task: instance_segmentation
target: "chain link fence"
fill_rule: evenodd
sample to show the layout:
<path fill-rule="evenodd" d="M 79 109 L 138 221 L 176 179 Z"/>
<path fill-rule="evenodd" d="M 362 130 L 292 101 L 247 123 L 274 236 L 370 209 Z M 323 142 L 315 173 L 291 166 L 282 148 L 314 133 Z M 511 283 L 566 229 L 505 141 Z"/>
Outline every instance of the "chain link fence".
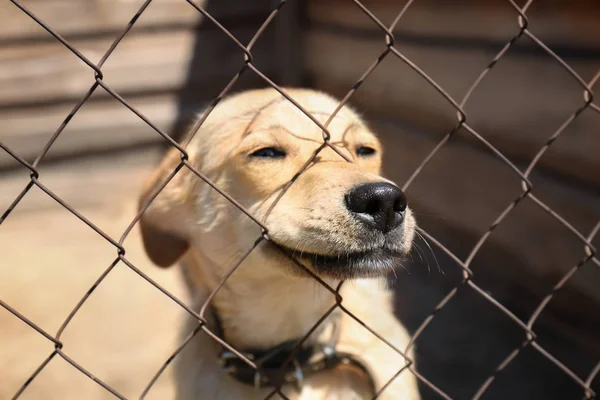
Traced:
<path fill-rule="evenodd" d="M 145 116 L 104 82 L 103 66 L 153 0 L 146 0 L 97 64 L 89 60 L 55 30 L 17 0 L 10 1 L 38 24 L 88 66 L 92 75 L 89 89 L 66 117 L 35 160 L 30 163 L 10 148 L 0 142 L 0 147 L 30 173 L 30 180 L 0 218 L 1 225 L 33 187 L 37 187 L 82 221 L 114 247 L 114 260 L 104 271 L 75 306 L 56 333 L 48 332 L 0 298 L 0 305 L 55 345 L 54 349 L 23 384 L 13 398 L 19 398 L 31 383 L 56 357 L 60 357 L 117 398 L 125 397 L 68 355 L 68 344 L 62 341 L 62 333 L 89 297 L 119 263 L 124 264 L 199 321 L 197 327 L 193 332 L 164 363 L 140 395 L 144 398 L 167 367 L 195 335 L 208 335 L 258 371 L 257 366 L 207 327 L 204 312 L 215 295 L 247 257 L 261 242 L 270 241 L 268 229 L 233 198 L 219 188 L 189 162 L 185 144 L 179 144 L 151 122 L 152 116 Z M 352 1 L 380 30 L 384 49 L 365 71 L 343 98 L 327 122 L 322 124 L 267 76 L 255 66 L 253 46 L 289 1 L 283 0 L 276 4 L 262 25 L 248 43 L 242 43 L 200 5 L 192 0 L 180 0 L 189 3 L 190 11 L 202 14 L 207 23 L 213 24 L 237 46 L 244 59 L 244 64 L 201 116 L 193 130 L 197 130 L 242 74 L 255 74 L 297 107 L 323 131 L 323 141 L 318 150 L 298 173 L 302 173 L 326 146 L 346 158 L 329 140 L 328 124 L 386 57 L 396 57 L 417 73 L 456 110 L 456 124 L 425 157 L 402 187 L 407 189 L 424 168 L 460 129 L 467 131 L 514 172 L 514 179 L 520 182 L 522 191 L 500 214 L 479 239 L 466 258 L 462 260 L 434 237 L 420 229 L 421 234 L 439 250 L 447 254 L 462 271 L 462 281 L 445 296 L 416 330 L 407 348 L 397 348 L 365 324 L 346 308 L 337 288 L 331 287 L 310 271 L 299 265 L 335 297 L 335 304 L 296 345 L 296 351 L 328 315 L 338 309 L 357 321 L 383 342 L 388 343 L 389 351 L 399 353 L 405 360 L 392 380 L 401 374 L 413 374 L 421 383 L 446 400 L 452 398 L 416 369 L 412 361 L 406 354 L 430 324 L 438 312 L 449 304 L 461 287 L 468 287 L 513 321 L 523 332 L 522 344 L 515 348 L 480 385 L 473 398 L 480 399 L 494 382 L 498 373 L 504 369 L 526 348 L 532 348 L 580 386 L 582 395 L 589 400 L 597 397 L 591 386 L 600 371 L 600 362 L 585 376 L 578 375 L 538 343 L 535 330 L 536 322 L 556 293 L 582 268 L 600 268 L 600 262 L 592 242 L 600 230 L 600 220 L 590 232 L 580 232 L 573 225 L 536 196 L 535 187 L 529 179 L 540 159 L 578 116 L 587 109 L 600 114 L 600 106 L 594 103 L 593 86 L 600 77 L 600 72 L 589 82 L 584 81 L 570 66 L 529 30 L 528 12 L 533 0 L 522 6 L 511 0 L 506 0 L 514 8 L 518 32 L 488 64 L 461 99 L 453 98 L 424 71 L 395 47 L 394 30 L 414 1 L 408 0 L 390 25 L 385 25 L 361 1 Z M 180 152 L 181 158 L 177 166 L 143 206 L 119 238 L 112 237 L 45 186 L 43 177 L 38 171 L 38 166 L 73 117 L 95 92 L 104 90 L 147 124 L 171 146 Z M 192 309 L 136 267 L 128 258 L 124 242 L 150 203 L 181 169 L 187 169 L 209 185 L 255 222 L 262 232 L 248 252 L 236 262 L 199 311 Z M 488 74 L 518 40 L 527 37 L 552 58 L 581 86 L 582 104 L 551 134 L 525 169 L 521 169 L 469 125 L 469 116 L 463 111 L 468 101 Z M 471 269 L 472 262 L 492 233 L 511 213 L 519 203 L 528 198 L 562 225 L 581 241 L 582 259 L 568 270 L 526 320 L 519 318 L 475 282 L 476 273 Z M 279 388 L 275 388 L 267 398 L 286 397 Z M 292 361 L 293 354 L 286 362 Z"/>

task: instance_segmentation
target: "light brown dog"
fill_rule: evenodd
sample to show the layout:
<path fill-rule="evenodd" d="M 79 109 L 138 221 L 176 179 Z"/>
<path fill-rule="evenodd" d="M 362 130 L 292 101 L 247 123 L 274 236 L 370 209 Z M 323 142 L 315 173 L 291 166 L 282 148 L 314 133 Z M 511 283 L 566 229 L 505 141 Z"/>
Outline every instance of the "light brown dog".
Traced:
<path fill-rule="evenodd" d="M 195 134 L 187 147 L 190 162 L 267 227 L 270 241 L 263 240 L 235 271 L 210 303 L 208 328 L 224 338 L 226 342 L 249 357 L 303 337 L 335 303 L 335 297 L 299 266 L 309 269 L 334 288 L 343 280 L 349 280 L 341 287 L 342 305 L 400 350 L 406 349 L 410 336 L 394 316 L 384 276 L 398 265 L 411 247 L 416 223 L 401 190 L 380 175 L 382 148 L 376 137 L 355 112 L 345 105 L 328 126 L 333 144 L 353 162 L 348 162 L 327 146 L 299 176 L 298 172 L 323 142 L 322 130 L 286 98 L 271 88 L 241 93 L 222 100 Z M 181 260 L 198 309 L 228 272 L 262 234 L 258 225 L 188 169 L 183 167 L 153 202 L 140 220 L 146 250 L 155 264 L 165 267 Z M 293 361 L 285 371 L 283 393 L 291 399 L 369 399 L 406 365 L 404 358 L 338 308 L 312 333 L 303 350 L 309 359 Z M 249 383 L 246 365 L 224 357 L 223 347 L 201 331 L 176 359 L 178 394 L 180 399 L 264 399 L 272 390 L 273 379 L 255 373 Z M 286 89 L 287 93 L 323 124 L 339 104 L 331 97 L 311 90 Z M 379 399 L 419 399 L 416 380 L 410 371 L 404 371 L 386 387 Z M 180 152 L 171 150 L 147 185 L 140 204 L 144 204 L 180 162 Z M 331 347 L 340 357 L 325 367 L 314 359 L 331 360 Z M 190 320 L 182 334 L 187 336 L 199 323 Z M 291 351 L 284 345 L 277 368 Z"/>

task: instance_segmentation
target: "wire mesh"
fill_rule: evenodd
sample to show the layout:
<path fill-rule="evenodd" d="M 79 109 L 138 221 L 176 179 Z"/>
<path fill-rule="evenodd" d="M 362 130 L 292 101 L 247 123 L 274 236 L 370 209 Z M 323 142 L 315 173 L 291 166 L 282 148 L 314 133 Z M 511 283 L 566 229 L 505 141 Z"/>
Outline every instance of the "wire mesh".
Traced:
<path fill-rule="evenodd" d="M 93 76 L 88 90 L 55 131 L 35 160 L 31 164 L 1 142 L 0 147 L 30 172 L 30 180 L 0 218 L 0 225 L 35 185 L 108 242 L 115 250 L 114 261 L 107 267 L 72 310 L 54 335 L 46 331 L 0 298 L 0 305 L 52 343 L 55 348 L 24 383 L 13 397 L 17 399 L 57 355 L 117 398 L 126 398 L 67 355 L 65 343 L 61 340 L 62 333 L 89 297 L 119 263 L 124 264 L 178 305 L 198 321 L 197 327 L 164 363 L 140 395 L 144 398 L 167 367 L 196 335 L 206 334 L 258 371 L 258 366 L 208 328 L 205 313 L 212 300 L 228 279 L 259 244 L 270 240 L 268 229 L 236 200 L 222 190 L 189 162 L 185 145 L 176 142 L 104 82 L 102 67 L 153 0 L 146 0 L 117 37 L 98 63 L 93 63 L 55 30 L 39 18 L 18 0 L 10 0 L 13 4 L 38 24 L 88 66 Z M 528 29 L 529 22 L 527 14 L 533 0 L 520 7 L 513 0 L 507 0 L 516 13 L 517 34 L 510 39 L 475 80 L 461 99 L 454 99 L 424 71 L 395 47 L 394 30 L 414 1 L 408 0 L 390 25 L 386 25 L 358 0 L 352 1 L 380 30 L 385 48 L 350 89 L 326 122 L 323 124 L 255 66 L 252 50 L 254 45 L 289 0 L 282 0 L 276 5 L 249 42 L 244 45 L 200 5 L 192 0 L 182 0 L 190 4 L 190 12 L 198 12 L 210 23 L 214 25 L 236 45 L 244 58 L 243 65 L 200 117 L 192 132 L 196 132 L 221 100 L 232 88 L 241 75 L 249 72 L 255 74 L 277 91 L 315 123 L 323 132 L 323 143 L 296 175 L 302 174 L 323 149 L 329 147 L 350 162 L 330 141 L 329 123 L 385 58 L 396 57 L 412 69 L 439 93 L 456 111 L 457 121 L 423 160 L 403 186 L 403 190 L 407 189 L 424 168 L 461 128 L 465 130 L 514 172 L 515 178 L 520 181 L 522 191 L 498 216 L 479 239 L 463 261 L 433 236 L 420 229 L 421 234 L 448 256 L 462 269 L 463 280 L 448 293 L 421 323 L 406 348 L 398 349 L 346 308 L 340 292 L 341 285 L 335 288 L 331 287 L 311 271 L 297 263 L 302 268 L 335 297 L 335 305 L 323 315 L 296 345 L 296 351 L 335 309 L 345 313 L 389 346 L 389 351 L 402 355 L 405 360 L 391 380 L 385 384 L 376 397 L 400 374 L 412 374 L 422 383 L 442 398 L 451 399 L 449 395 L 417 371 L 407 354 L 417 340 L 436 317 L 437 313 L 451 302 L 461 287 L 468 287 L 512 320 L 523 331 L 523 341 L 496 368 L 493 374 L 484 381 L 474 395 L 474 399 L 480 399 L 494 382 L 498 373 L 504 369 L 526 348 L 532 348 L 581 387 L 582 394 L 589 400 L 597 396 L 590 386 L 600 372 L 600 362 L 585 376 L 580 376 L 539 344 L 534 328 L 539 317 L 558 291 L 567 283 L 578 270 L 588 265 L 600 266 L 600 260 L 592 243 L 600 230 L 600 221 L 587 233 L 580 232 L 567 220 L 534 195 L 534 187 L 529 178 L 541 158 L 550 148 L 558 137 L 587 109 L 600 113 L 600 106 L 594 103 L 593 87 L 600 77 L 600 72 L 587 83 L 562 59 Z M 152 194 L 119 238 L 113 238 L 45 186 L 38 170 L 38 166 L 72 118 L 100 87 L 147 124 L 171 146 L 180 152 L 180 160 L 169 176 Z M 252 220 L 262 230 L 252 247 L 237 261 L 198 311 L 193 310 L 135 266 L 128 258 L 124 242 L 149 205 L 181 169 L 187 169 L 210 186 Z M 527 37 L 559 64 L 580 86 L 583 96 L 582 103 L 547 140 L 523 171 L 470 125 L 465 106 L 486 76 L 522 37 Z M 527 198 L 565 227 L 580 241 L 583 251 L 581 260 L 570 268 L 540 303 L 527 320 L 522 320 L 474 282 L 475 273 L 471 268 L 472 262 L 492 233 L 512 212 L 518 204 Z M 267 398 L 277 395 L 286 399 L 280 388 L 274 388 Z M 286 363 L 292 362 L 292 353 Z"/>

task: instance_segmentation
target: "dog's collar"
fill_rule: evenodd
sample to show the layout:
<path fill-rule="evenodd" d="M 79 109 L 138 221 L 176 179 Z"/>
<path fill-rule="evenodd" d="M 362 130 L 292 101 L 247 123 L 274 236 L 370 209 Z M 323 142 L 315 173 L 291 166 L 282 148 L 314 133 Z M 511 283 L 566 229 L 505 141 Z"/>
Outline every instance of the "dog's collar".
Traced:
<path fill-rule="evenodd" d="M 318 343 L 308 346 L 303 346 L 297 349 L 298 340 L 290 340 L 265 350 L 250 350 L 241 352 L 246 358 L 252 361 L 258 369 L 253 368 L 229 350 L 222 348 L 219 357 L 219 364 L 229 375 L 238 381 L 256 388 L 273 387 L 280 387 L 285 384 L 292 384 L 300 392 L 305 377 L 318 372 L 331 369 L 341 364 L 355 366 L 362 370 L 370 383 L 372 393 L 376 394 L 374 379 L 370 372 L 358 358 L 349 353 L 337 351 L 335 345 L 339 332 L 338 323 L 335 323 L 332 338 L 328 343 Z M 218 329 L 222 335 L 223 331 L 220 319 L 216 312 L 212 312 Z M 291 362 L 284 366 L 287 361 L 291 357 L 294 352 Z"/>
<path fill-rule="evenodd" d="M 256 388 L 273 387 L 280 387 L 285 384 L 292 384 L 300 392 L 305 377 L 318 372 L 331 369 L 341 364 L 355 366 L 362 370 L 369 380 L 372 394 L 376 393 L 373 377 L 363 363 L 352 354 L 336 351 L 335 347 L 328 344 L 303 347 L 296 351 L 292 360 L 288 365 L 284 365 L 296 348 L 297 341 L 293 340 L 281 344 L 265 351 L 247 352 L 241 353 L 258 366 L 258 371 L 246 363 L 234 354 L 227 350 L 223 350 L 219 358 L 222 368 L 232 377 L 238 381 Z"/>
<path fill-rule="evenodd" d="M 265 387 L 274 387 L 289 383 L 295 384 L 300 387 L 304 378 L 306 368 L 309 364 L 316 350 L 313 346 L 299 348 L 295 353 L 292 361 L 282 368 L 296 348 L 297 341 L 291 340 L 278 345 L 270 349 L 254 351 L 245 351 L 241 353 L 250 360 L 254 362 L 258 369 L 256 370 L 228 350 L 223 350 L 219 358 L 221 365 L 229 375 L 241 382 L 258 388 Z"/>

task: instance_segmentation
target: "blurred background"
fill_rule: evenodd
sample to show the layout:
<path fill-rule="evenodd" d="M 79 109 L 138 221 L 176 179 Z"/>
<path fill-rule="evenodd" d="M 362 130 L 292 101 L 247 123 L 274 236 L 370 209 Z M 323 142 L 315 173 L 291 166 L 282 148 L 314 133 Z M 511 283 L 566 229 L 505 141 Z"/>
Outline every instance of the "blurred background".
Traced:
<path fill-rule="evenodd" d="M 213 101 L 244 65 L 243 52 L 221 29 L 183 0 L 153 0 L 102 67 L 104 82 L 163 131 L 179 139 L 195 114 Z M 409 268 L 395 279 L 397 315 L 413 333 L 456 286 L 456 295 L 441 309 L 417 340 L 417 366 L 422 375 L 454 399 L 471 398 L 498 364 L 527 339 L 521 327 L 468 286 L 462 285 L 462 269 L 443 250 L 420 241 Z M 38 166 L 41 182 L 110 236 L 118 239 L 134 216 L 140 186 L 166 147 L 165 139 L 100 87 L 70 120 Z M 0 299 L 54 335 L 74 307 L 116 257 L 115 248 L 45 193 L 34 186 L 0 226 Z M 127 397 L 137 397 L 178 344 L 177 329 L 182 309 L 123 264 L 116 265 L 62 333 L 65 354 Z M 11 2 L 0 2 L 0 142 L 28 161 L 33 161 L 94 82 L 94 71 Z M 354 2 L 342 0 L 288 0 L 252 49 L 254 65 L 277 84 L 313 87 L 342 98 L 386 48 L 385 34 Z M 530 38 L 523 34 L 485 77 L 463 106 L 470 125 L 523 171 L 546 142 L 585 102 L 583 87 L 558 61 Z M 465 130 L 460 128 L 408 186 L 407 193 L 422 228 L 463 261 L 496 219 L 522 193 L 521 180 L 509 166 Z M 395 29 L 395 48 L 424 71 L 454 99 L 460 100 L 500 50 L 520 31 L 517 12 L 507 0 L 416 0 L 409 7 Z M 562 277 L 587 257 L 582 240 L 528 197 L 495 229 L 471 262 L 475 283 L 525 322 Z M 456 109 L 419 74 L 393 55 L 385 58 L 350 99 L 378 133 L 385 145 L 385 175 L 403 186 L 422 161 L 457 124 Z M 588 107 L 564 129 L 530 174 L 534 195 L 587 237 L 600 221 L 600 113 Z M 579 268 L 550 301 L 533 326 L 539 344 L 584 381 L 600 360 L 600 263 L 594 257 Z M 594 0 L 534 1 L 527 12 L 531 32 L 591 85 L 600 67 L 600 3 Z M 96 64 L 143 4 L 141 0 L 21 0 L 26 7 Z M 581 399 L 585 393 L 576 382 L 537 351 L 526 346 L 484 394 L 486 399 Z M 0 399 L 10 399 L 54 349 L 52 343 L 0 306 Z M 22 394 L 21 399 L 105 399 L 113 396 L 59 357 L 55 357 Z M 208 0 L 199 4 L 245 46 L 280 1 Z M 135 228 L 125 242 L 128 259 L 173 294 L 188 302 L 176 269 L 158 270 L 147 261 Z M 5 212 L 29 181 L 29 171 L 0 149 L 0 212 Z M 363 5 L 385 24 L 390 24 L 407 3 L 403 0 L 364 0 Z M 148 398 L 173 398 L 170 367 L 149 393 Z M 257 75 L 246 69 L 229 92 L 268 85 Z M 424 385 L 423 399 L 440 398 Z M 600 378 L 594 379 L 591 388 L 600 392 Z M 594 235 L 591 243 L 600 248 L 600 235 Z"/>

